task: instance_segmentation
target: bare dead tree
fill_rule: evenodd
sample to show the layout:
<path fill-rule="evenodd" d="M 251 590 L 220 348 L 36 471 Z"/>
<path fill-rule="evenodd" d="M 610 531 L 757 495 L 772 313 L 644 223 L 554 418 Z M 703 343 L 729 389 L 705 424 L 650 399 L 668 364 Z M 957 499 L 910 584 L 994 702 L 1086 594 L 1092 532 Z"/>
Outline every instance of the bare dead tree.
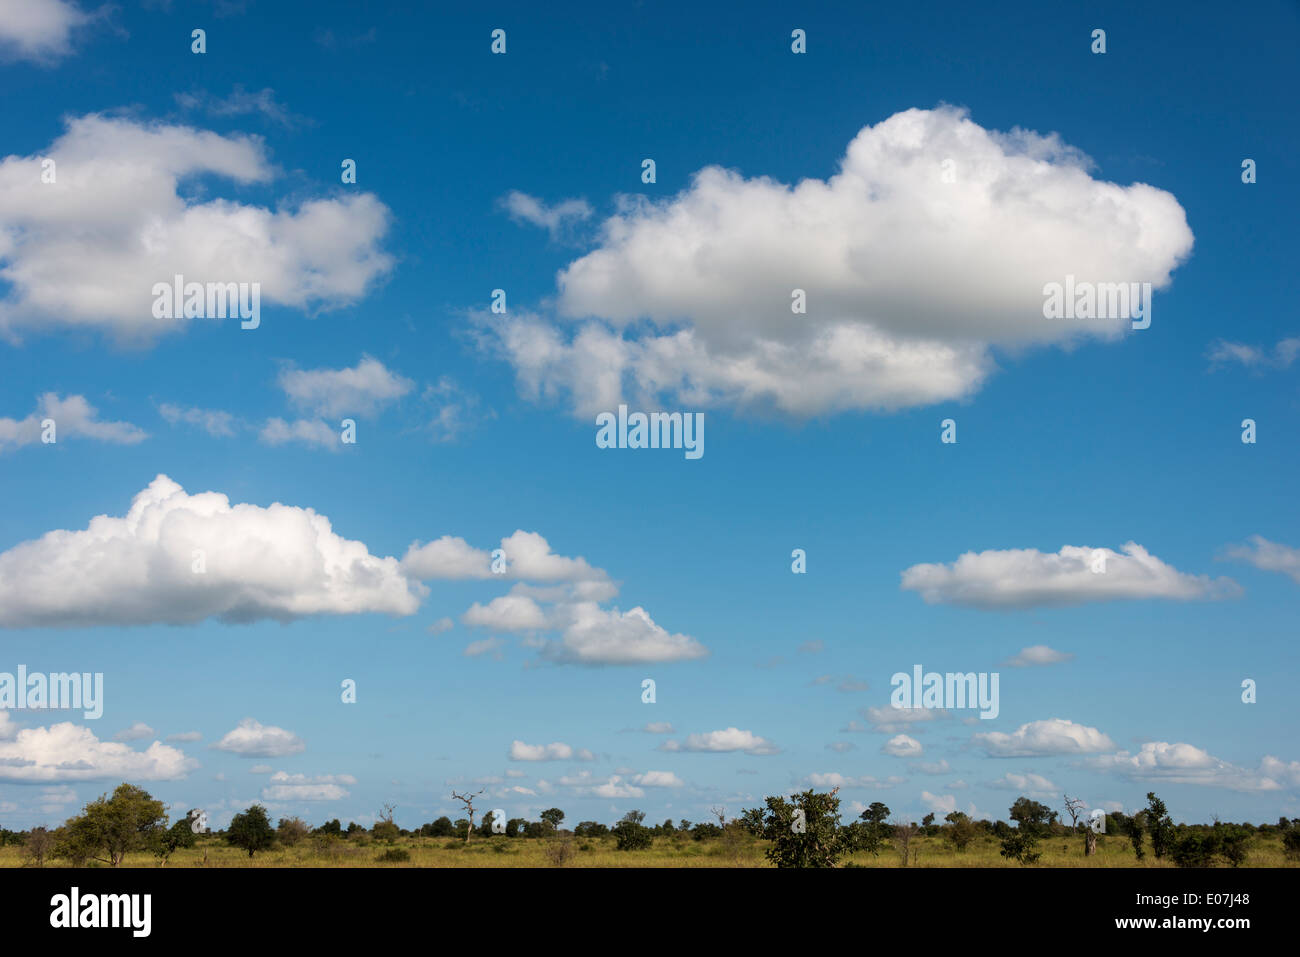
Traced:
<path fill-rule="evenodd" d="M 474 812 L 473 801 L 480 795 L 484 793 L 484 789 L 480 789 L 479 792 L 460 794 L 453 790 L 452 794 L 453 798 L 462 801 L 465 805 L 467 810 L 469 825 L 464 843 L 468 844 L 472 835 L 474 828 Z"/>
<path fill-rule="evenodd" d="M 912 837 L 918 832 L 918 826 L 910 821 L 896 821 L 893 826 L 893 836 L 894 846 L 900 857 L 900 866 L 905 867 L 909 866 L 909 852 Z M 914 855 L 911 861 L 914 862 Z"/>
<path fill-rule="evenodd" d="M 1068 795 L 1064 795 L 1065 807 L 1072 820 L 1072 828 L 1077 831 L 1082 829 L 1085 839 L 1085 856 L 1090 856 L 1096 853 L 1097 839 L 1097 833 L 1093 829 L 1088 821 L 1080 826 L 1080 816 L 1086 805 L 1082 799 L 1070 799 Z"/>
<path fill-rule="evenodd" d="M 717 818 L 719 826 L 725 829 L 727 824 L 726 817 L 726 810 L 725 806 L 721 807 L 713 806 L 710 810 L 713 815 Z"/>

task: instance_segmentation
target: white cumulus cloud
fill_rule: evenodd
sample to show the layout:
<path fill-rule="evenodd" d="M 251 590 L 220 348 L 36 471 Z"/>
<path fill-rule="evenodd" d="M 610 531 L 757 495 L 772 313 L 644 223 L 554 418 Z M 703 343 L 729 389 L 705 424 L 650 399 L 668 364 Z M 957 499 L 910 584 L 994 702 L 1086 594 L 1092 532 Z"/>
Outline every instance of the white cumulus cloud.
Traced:
<path fill-rule="evenodd" d="M 729 728 L 702 733 L 691 733 L 682 743 L 671 739 L 660 746 L 660 750 L 672 752 L 709 752 L 714 753 L 741 752 L 753 755 L 769 755 L 778 753 L 778 748 L 770 741 L 747 730 L 730 727 Z"/>
<path fill-rule="evenodd" d="M 83 438 L 115 444 L 132 445 L 142 441 L 148 436 L 142 429 L 128 422 L 105 421 L 98 418 L 98 411 L 81 395 L 72 395 L 62 398 L 56 393 L 50 392 L 38 397 L 36 410 L 21 420 L 0 416 L 0 453 L 12 448 L 43 442 L 44 423 L 47 419 L 53 422 L 52 438 L 56 443 L 70 437 Z"/>
<path fill-rule="evenodd" d="M 528 761 L 532 762 L 545 761 L 568 760 L 589 761 L 594 760 L 594 755 L 588 749 L 576 749 L 562 742 L 555 742 L 545 745 L 531 745 L 519 740 L 513 740 L 508 757 L 513 761 Z"/>
<path fill-rule="evenodd" d="M 134 750 L 124 743 L 100 741 L 90 729 L 70 722 L 57 723 L 49 727 L 17 728 L 8 723 L 8 712 L 0 712 L 0 780 L 23 783 L 81 781 L 108 779 L 139 781 L 176 780 L 185 776 L 199 764 L 180 750 L 156 741 L 142 751 Z"/>
<path fill-rule="evenodd" d="M 56 530 L 0 553 L 0 626 L 11 627 L 192 623 L 211 617 L 235 623 L 267 618 L 287 621 L 304 615 L 373 612 L 406 615 L 417 610 L 423 586 L 404 577 L 395 558 L 371 556 L 364 544 L 335 535 L 328 519 L 312 510 L 277 503 L 267 507 L 232 503 L 216 491 L 191 495 L 167 476 L 160 475 L 135 497 L 125 517 L 96 516 L 83 531 Z M 203 572 L 194 570 L 201 557 Z"/>
<path fill-rule="evenodd" d="M 1248 538 L 1248 544 L 1231 546 L 1227 550 L 1228 557 L 1250 564 L 1262 570 L 1277 572 L 1284 574 L 1300 585 L 1300 549 L 1269 541 L 1259 534 Z"/>
<path fill-rule="evenodd" d="M 988 610 L 1071 605 L 1094 601 L 1155 598 L 1185 600 L 1230 598 L 1240 594 L 1240 587 L 1230 579 L 1183 573 L 1165 563 L 1134 542 L 1123 545 L 1122 554 L 1108 548 L 1065 546 L 1055 555 L 1031 549 L 992 550 L 964 553 L 952 564 L 917 564 L 903 571 L 901 588 L 918 592 L 927 603 L 964 605 Z"/>
<path fill-rule="evenodd" d="M 279 378 L 280 386 L 293 403 L 318 415 L 333 417 L 350 415 L 373 416 L 384 405 L 401 398 L 413 390 L 415 382 L 387 369 L 381 361 L 364 355 L 354 367 L 335 369 L 324 368 L 311 370 L 287 369 L 282 371 Z"/>
<path fill-rule="evenodd" d="M 52 62 L 71 53 L 71 34 L 94 18 L 70 0 L 1 0 L 0 5 L 0 57 L 32 61 L 44 64 Z"/>
<path fill-rule="evenodd" d="M 1050 320 L 1043 318 L 1043 287 L 1072 275 L 1080 282 L 1146 282 L 1163 289 L 1194 243 L 1184 210 L 1170 193 L 1145 184 L 1121 185 L 1092 178 L 1089 160 L 1053 135 L 985 130 L 957 108 L 910 109 L 861 130 L 849 145 L 835 176 L 789 184 L 710 166 L 696 173 L 690 186 L 672 198 L 620 197 L 620 209 L 603 224 L 600 244 L 559 272 L 558 319 L 516 311 L 508 317 L 476 317 L 484 345 L 514 364 L 521 393 L 533 399 L 564 396 L 583 416 L 616 407 L 620 399 L 695 407 L 717 405 L 769 407 L 800 417 L 861 409 L 889 410 L 970 396 L 994 369 L 990 347 L 1069 343 L 1085 336 L 1113 340 L 1125 335 L 1130 319 Z M 807 314 L 792 314 L 793 290 L 806 292 Z"/>
<path fill-rule="evenodd" d="M 305 742 L 296 734 L 280 727 L 264 725 L 250 717 L 241 720 L 237 726 L 212 745 L 213 749 L 225 751 L 247 758 L 259 757 L 265 758 L 286 756 L 303 752 L 306 747 Z"/>
<path fill-rule="evenodd" d="M 345 305 L 359 299 L 392 265 L 393 259 L 378 246 L 388 227 L 390 212 L 372 193 L 356 193 L 277 204 L 276 209 L 214 196 L 190 188 L 195 179 L 208 176 L 245 186 L 269 184 L 276 176 L 260 139 L 96 114 L 67 118 L 65 133 L 36 155 L 0 159 L 0 277 L 11 287 L 0 301 L 0 329 L 13 337 L 23 328 L 62 326 L 104 329 L 120 340 L 145 344 L 194 320 L 154 318 L 154 285 L 182 274 L 187 283 L 259 282 L 261 302 L 315 311 Z M 54 160 L 55 181 L 42 183 L 43 159 Z"/>
<path fill-rule="evenodd" d="M 338 800 L 348 797 L 349 793 L 344 786 L 355 784 L 357 780 L 350 775 L 331 775 L 309 776 L 301 774 L 291 774 L 281 771 L 273 774 L 268 785 L 261 792 L 262 798 L 269 801 L 327 801 Z"/>
<path fill-rule="evenodd" d="M 1083 754 L 1115 750 L 1116 746 L 1110 738 L 1099 730 L 1064 719 L 1055 718 L 1024 723 L 1014 733 L 993 732 L 977 733 L 972 736 L 972 741 L 982 746 L 991 757 L 1037 756 Z"/>

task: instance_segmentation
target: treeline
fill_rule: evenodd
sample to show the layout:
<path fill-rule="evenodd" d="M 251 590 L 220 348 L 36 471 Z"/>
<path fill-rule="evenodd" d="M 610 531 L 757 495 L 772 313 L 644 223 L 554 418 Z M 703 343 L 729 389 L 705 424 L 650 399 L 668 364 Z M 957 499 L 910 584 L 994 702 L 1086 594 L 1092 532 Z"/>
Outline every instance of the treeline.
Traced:
<path fill-rule="evenodd" d="M 129 852 L 151 852 L 162 867 L 178 849 L 195 846 L 201 833 L 253 855 L 278 847 L 292 847 L 308 839 L 320 853 L 337 853 L 351 843 L 381 842 L 390 845 L 379 861 L 409 861 L 409 852 L 395 845 L 399 838 L 504 839 L 547 839 L 552 846 L 578 839 L 613 838 L 618 851 L 644 851 L 658 838 L 722 841 L 733 847 L 755 838 L 767 842 L 766 858 L 778 867 L 832 867 L 854 853 L 895 854 L 902 867 L 916 862 L 918 838 L 941 839 L 960 854 L 977 841 L 998 841 L 1001 856 L 1027 866 L 1042 859 L 1041 843 L 1053 838 L 1078 838 L 1086 856 L 1094 854 L 1100 842 L 1112 840 L 1125 842 L 1141 861 L 1148 855 L 1181 867 L 1240 866 L 1257 838 L 1280 836 L 1286 859 L 1300 862 L 1300 818 L 1280 818 L 1276 825 L 1242 823 L 1174 824 L 1163 801 L 1149 792 L 1147 806 L 1130 816 L 1119 812 L 1085 814 L 1083 802 L 1065 796 L 1064 814 L 1028 797 L 1019 797 L 1009 809 L 1010 822 L 974 820 L 962 812 L 950 812 L 940 823 L 932 812 L 917 823 L 896 819 L 884 802 L 874 802 L 855 819 L 842 823 L 837 789 L 824 793 L 808 790 L 792 796 L 767 797 L 762 808 L 750 808 L 729 821 L 723 808 L 712 809 L 716 822 L 667 821 L 647 826 L 644 811 L 631 810 L 612 826 L 586 820 L 564 830 L 565 811 L 555 807 L 543 811 L 537 821 L 515 818 L 496 822 L 490 812 L 476 825 L 471 802 L 463 819 L 442 816 L 411 831 L 394 823 L 392 805 L 386 805 L 370 828 L 333 819 L 313 828 L 298 817 L 282 818 L 273 826 L 265 807 L 257 804 L 234 816 L 226 829 L 208 832 L 195 812 L 171 822 L 163 804 L 139 787 L 124 783 L 54 830 L 39 827 L 23 832 L 0 828 L 0 845 L 21 845 L 24 861 L 39 866 L 56 859 L 78 867 L 97 862 L 117 867 Z"/>

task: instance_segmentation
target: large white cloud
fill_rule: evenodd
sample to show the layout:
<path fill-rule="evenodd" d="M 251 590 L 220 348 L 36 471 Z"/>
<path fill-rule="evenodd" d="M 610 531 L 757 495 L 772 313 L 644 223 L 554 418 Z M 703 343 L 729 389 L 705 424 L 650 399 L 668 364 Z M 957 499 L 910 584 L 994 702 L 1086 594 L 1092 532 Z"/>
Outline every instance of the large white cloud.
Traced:
<path fill-rule="evenodd" d="M 560 315 L 567 320 L 596 319 L 569 335 L 560 325 L 528 313 L 480 318 L 485 340 L 515 365 L 522 391 L 531 397 L 568 393 L 580 414 L 612 409 L 624 396 L 699 406 L 716 403 L 769 406 L 800 416 L 854 409 L 890 409 L 968 396 L 994 368 L 988 346 L 1063 343 L 1084 335 L 1113 339 L 1123 336 L 1130 320 L 1047 320 L 1043 314 L 1043 286 L 1073 275 L 1079 281 L 1169 284 L 1172 270 L 1190 253 L 1193 240 L 1183 209 L 1171 194 L 1144 184 L 1123 186 L 1092 178 L 1087 159 L 1052 135 L 984 130 L 955 108 L 910 109 L 858 132 L 834 176 L 791 185 L 713 167 L 699 171 L 688 189 L 665 201 L 622 196 L 620 210 L 604 224 L 600 247 L 567 266 L 558 276 Z M 794 289 L 807 292 L 807 315 L 791 313 Z"/>
<path fill-rule="evenodd" d="M 269 183 L 276 174 L 259 139 L 95 114 L 67 119 L 67 131 L 39 154 L 0 159 L 0 277 L 12 286 L 0 303 L 0 331 L 55 325 L 106 328 L 120 339 L 147 342 L 192 320 L 154 318 L 152 286 L 180 274 L 189 282 L 260 282 L 262 302 L 315 310 L 355 302 L 393 263 L 379 245 L 391 219 L 388 209 L 371 193 L 351 193 L 271 208 L 206 195 L 190 187 L 196 178 L 209 176 L 246 186 Z M 42 182 L 42 159 L 55 160 L 55 182 Z"/>
<path fill-rule="evenodd" d="M 1116 746 L 1107 735 L 1097 729 L 1072 722 L 1066 719 L 1053 718 L 1025 723 L 1012 733 L 994 732 L 975 733 L 971 741 L 982 746 L 991 757 L 1011 757 L 1086 754 L 1114 750 Z"/>
<path fill-rule="evenodd" d="M 71 32 L 93 19 L 70 0 L 0 0 L 0 57 L 30 60 L 45 64 L 71 53 Z"/>
<path fill-rule="evenodd" d="M 1241 590 L 1231 579 L 1182 573 L 1131 541 L 1122 547 L 1122 554 L 1111 549 L 1065 546 L 1056 555 L 1031 549 L 992 550 L 964 553 L 952 564 L 918 564 L 903 571 L 901 588 L 917 591 L 927 603 L 945 603 L 992 609 L 1071 605 L 1091 601 L 1159 598 L 1185 600 L 1235 597 Z"/>
<path fill-rule="evenodd" d="M 236 623 L 268 618 L 284 621 L 307 615 L 378 612 L 404 616 L 417 610 L 424 586 L 403 576 L 396 558 L 371 556 L 364 544 L 335 535 L 327 518 L 308 508 L 274 504 L 268 507 L 230 503 L 226 496 L 212 491 L 191 495 L 163 474 L 135 497 L 125 517 L 96 516 L 83 531 L 57 530 L 0 553 L 0 627 L 119 625 L 196 622 L 211 617 Z M 201 551 L 205 572 L 195 573 L 196 551 Z"/>
<path fill-rule="evenodd" d="M 17 728 L 9 723 L 7 712 L 0 712 L 0 773 L 0 780 L 27 783 L 77 781 L 115 778 L 121 780 L 143 781 L 180 779 L 199 764 L 177 749 L 156 741 L 142 751 L 135 751 L 125 743 L 100 741 L 89 728 L 68 722 L 57 723 L 49 727 Z"/>

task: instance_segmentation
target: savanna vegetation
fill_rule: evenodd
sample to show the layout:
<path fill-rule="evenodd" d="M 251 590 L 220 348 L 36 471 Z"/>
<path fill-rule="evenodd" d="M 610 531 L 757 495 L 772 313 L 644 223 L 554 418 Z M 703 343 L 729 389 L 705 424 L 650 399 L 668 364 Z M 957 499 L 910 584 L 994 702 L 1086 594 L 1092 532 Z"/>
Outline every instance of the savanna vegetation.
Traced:
<path fill-rule="evenodd" d="M 457 795 L 467 814 L 454 820 L 445 815 L 411 830 L 397 825 L 393 806 L 387 804 L 370 827 L 333 818 L 314 827 L 296 817 L 273 820 L 261 804 L 238 812 L 224 830 L 206 831 L 195 812 L 171 821 L 164 805 L 140 787 L 124 784 L 95 800 L 59 827 L 14 831 L 0 828 L 0 866 L 59 867 L 1116 867 L 1275 867 L 1300 865 L 1300 818 L 1257 825 L 1246 823 L 1174 824 L 1163 801 L 1149 792 L 1146 806 L 1135 814 L 1086 815 L 1082 803 L 1066 797 L 1061 811 L 1022 796 L 1009 808 L 1008 821 L 973 820 L 957 810 L 939 820 L 933 812 L 918 822 L 897 818 L 884 802 L 875 801 L 855 818 L 843 820 L 836 791 L 767 797 L 763 807 L 746 809 L 734 818 L 714 807 L 711 821 L 646 824 L 644 811 L 632 810 L 612 825 L 588 820 L 566 826 L 564 810 L 548 808 L 534 821 L 518 818 L 494 822 L 491 811 L 476 821 L 472 795 Z"/>

